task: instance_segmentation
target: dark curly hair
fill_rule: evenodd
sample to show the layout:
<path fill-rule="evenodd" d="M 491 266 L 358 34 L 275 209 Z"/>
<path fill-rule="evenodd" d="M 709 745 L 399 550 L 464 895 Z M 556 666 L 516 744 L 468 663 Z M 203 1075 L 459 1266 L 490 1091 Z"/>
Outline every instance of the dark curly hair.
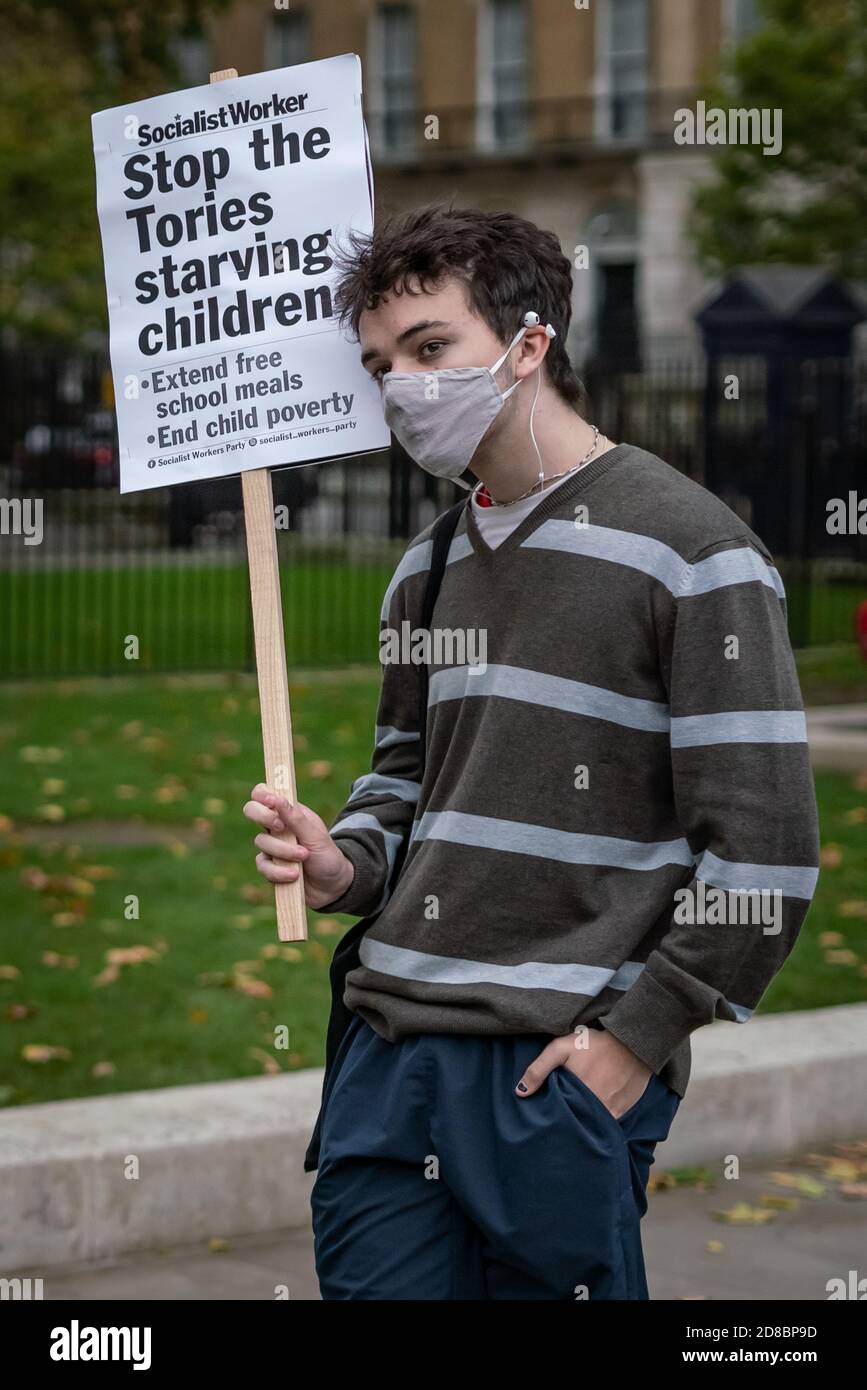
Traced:
<path fill-rule="evenodd" d="M 362 311 L 375 309 L 385 294 L 409 292 L 410 277 L 418 277 L 422 292 L 434 287 L 450 276 L 463 281 L 470 305 L 505 345 L 516 333 L 528 308 L 536 309 L 543 324 L 550 322 L 556 331 L 544 361 L 548 377 L 560 396 L 577 412 L 585 403 L 584 389 L 571 364 L 565 346 L 571 315 L 572 267 L 554 234 L 515 214 L 457 207 L 448 203 L 434 203 L 390 217 L 369 236 L 353 232 L 334 255 L 339 274 L 335 301 L 341 324 L 357 335 Z"/>

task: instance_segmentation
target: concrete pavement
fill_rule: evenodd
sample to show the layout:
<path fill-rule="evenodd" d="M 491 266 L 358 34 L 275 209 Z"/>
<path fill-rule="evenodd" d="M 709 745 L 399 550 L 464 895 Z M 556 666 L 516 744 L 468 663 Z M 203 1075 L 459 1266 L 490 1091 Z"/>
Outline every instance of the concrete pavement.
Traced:
<path fill-rule="evenodd" d="M 725 1181 L 720 1160 L 706 1164 L 711 1187 L 662 1188 L 651 1193 L 643 1234 L 651 1299 L 827 1301 L 829 1279 L 846 1278 L 852 1269 L 867 1277 L 867 1201 L 843 1197 L 840 1182 L 826 1181 L 823 1196 L 797 1196 L 795 1209 L 777 1211 L 766 1225 L 731 1226 L 715 1220 L 712 1212 L 744 1203 L 760 1212 L 763 1193 L 791 1199 L 795 1189 L 777 1184 L 768 1175 L 779 1172 L 821 1180 L 821 1171 L 806 1149 L 793 1159 L 771 1155 L 769 1162 L 743 1164 L 738 1181 Z M 226 1250 L 212 1254 L 204 1243 L 135 1255 L 120 1261 L 99 1261 L 41 1272 L 45 1300 L 145 1301 L 152 1300 L 273 1300 L 285 1288 L 291 1301 L 319 1299 L 309 1226 L 268 1236 L 231 1239 Z M 825 1146 L 821 1153 L 833 1157 L 833 1146 Z M 658 1161 L 651 1171 L 657 1178 L 662 1170 Z"/>

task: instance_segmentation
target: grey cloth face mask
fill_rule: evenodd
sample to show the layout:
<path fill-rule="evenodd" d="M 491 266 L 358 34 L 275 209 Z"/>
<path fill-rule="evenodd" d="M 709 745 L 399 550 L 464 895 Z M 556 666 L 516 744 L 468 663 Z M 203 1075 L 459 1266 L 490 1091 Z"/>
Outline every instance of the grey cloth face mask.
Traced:
<path fill-rule="evenodd" d="M 456 368 L 403 373 L 387 372 L 382 377 L 382 398 L 385 421 L 405 450 L 420 467 L 437 477 L 452 479 L 469 491 L 469 486 L 460 476 L 468 466 L 481 441 L 506 400 L 521 383 L 516 382 L 502 393 L 495 380 L 495 374 L 528 329 L 523 326 L 494 366 L 489 368 Z"/>

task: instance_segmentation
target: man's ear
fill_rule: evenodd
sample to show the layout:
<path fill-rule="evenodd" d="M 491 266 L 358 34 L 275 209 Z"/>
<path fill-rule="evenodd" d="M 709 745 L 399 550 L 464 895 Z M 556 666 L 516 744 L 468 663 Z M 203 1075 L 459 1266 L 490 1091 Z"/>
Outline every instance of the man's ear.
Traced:
<path fill-rule="evenodd" d="M 544 327 L 540 325 L 528 328 L 519 345 L 520 352 L 515 367 L 516 376 L 520 379 L 529 375 L 539 367 L 547 355 L 550 340 Z"/>

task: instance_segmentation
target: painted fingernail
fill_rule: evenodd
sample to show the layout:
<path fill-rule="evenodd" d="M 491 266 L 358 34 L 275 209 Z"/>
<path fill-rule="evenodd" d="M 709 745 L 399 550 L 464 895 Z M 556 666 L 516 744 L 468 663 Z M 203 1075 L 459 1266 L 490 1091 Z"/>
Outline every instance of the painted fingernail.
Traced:
<path fill-rule="evenodd" d="M 523 1082 L 519 1082 L 516 1089 L 520 1092 L 525 1093 L 529 1090 Z"/>

